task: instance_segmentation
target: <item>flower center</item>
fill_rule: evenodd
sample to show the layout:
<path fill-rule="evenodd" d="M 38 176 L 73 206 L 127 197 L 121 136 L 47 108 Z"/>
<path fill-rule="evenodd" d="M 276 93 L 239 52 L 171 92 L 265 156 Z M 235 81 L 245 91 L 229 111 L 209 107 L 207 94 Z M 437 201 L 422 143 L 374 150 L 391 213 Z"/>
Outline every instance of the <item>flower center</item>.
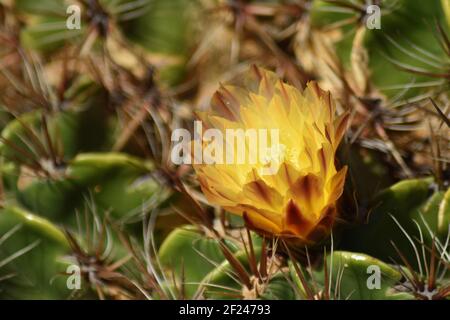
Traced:
<path fill-rule="evenodd" d="M 266 148 L 264 153 L 260 160 L 262 165 L 262 166 L 258 171 L 259 175 L 275 174 L 285 158 L 286 150 L 286 146 L 282 144 L 273 144 L 270 148 Z"/>

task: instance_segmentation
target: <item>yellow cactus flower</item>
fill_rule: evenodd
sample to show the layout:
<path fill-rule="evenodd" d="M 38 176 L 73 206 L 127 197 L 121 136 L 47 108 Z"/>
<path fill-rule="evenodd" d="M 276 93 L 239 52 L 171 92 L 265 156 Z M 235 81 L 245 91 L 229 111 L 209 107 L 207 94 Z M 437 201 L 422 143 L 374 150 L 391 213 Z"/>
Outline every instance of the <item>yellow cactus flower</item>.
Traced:
<path fill-rule="evenodd" d="M 255 161 L 216 163 L 196 163 L 194 167 L 203 192 L 210 203 L 221 206 L 226 210 L 243 217 L 248 227 L 262 234 L 276 236 L 294 237 L 306 242 L 318 241 L 329 234 L 336 216 L 336 203 L 343 191 L 346 167 L 337 171 L 335 164 L 335 153 L 347 126 L 348 114 L 336 116 L 335 105 L 329 93 L 321 90 L 315 82 L 310 82 L 304 92 L 279 80 L 274 73 L 254 68 L 255 80 L 246 88 L 230 86 L 221 87 L 215 94 L 212 101 L 212 112 L 205 112 L 198 114 L 205 128 L 214 128 L 220 130 L 225 137 L 228 129 L 239 130 L 257 129 L 278 130 L 278 140 L 271 136 L 267 143 L 268 157 Z M 245 150 L 251 153 L 255 145 L 251 143 L 249 135 L 245 135 Z M 232 159 L 237 160 L 238 147 L 234 146 Z M 272 174 L 262 172 L 269 167 L 273 169 Z M 203 145 L 211 145 L 211 141 L 207 142 L 203 141 Z"/>

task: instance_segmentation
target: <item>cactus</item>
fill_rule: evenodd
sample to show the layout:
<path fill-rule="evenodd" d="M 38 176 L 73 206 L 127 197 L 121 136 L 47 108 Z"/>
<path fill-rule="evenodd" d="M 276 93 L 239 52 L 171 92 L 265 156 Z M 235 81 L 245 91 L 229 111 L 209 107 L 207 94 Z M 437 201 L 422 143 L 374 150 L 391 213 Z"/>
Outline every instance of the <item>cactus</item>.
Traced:
<path fill-rule="evenodd" d="M 376 300 L 449 299 L 450 176 L 449 157 L 450 2 L 446 0 L 414 1 L 316 0 L 300 1 L 68 0 L 0 1 L 0 236 L 0 299 L 145 299 Z M 225 136 L 228 129 L 279 129 L 280 144 L 271 135 L 269 152 L 253 163 L 196 163 L 194 121 L 203 120 L 201 151 L 209 150 L 211 158 L 220 157 L 214 137 L 204 138 L 210 128 Z M 193 140 L 177 146 L 193 147 L 182 159 L 191 157 L 191 164 L 174 161 L 176 141 L 172 135 L 180 129 Z M 79 12 L 80 26 L 68 27 L 68 19 Z M 380 22 L 369 8 L 371 4 L 380 7 Z M 264 172 L 269 167 L 276 170 L 267 176 Z"/>

